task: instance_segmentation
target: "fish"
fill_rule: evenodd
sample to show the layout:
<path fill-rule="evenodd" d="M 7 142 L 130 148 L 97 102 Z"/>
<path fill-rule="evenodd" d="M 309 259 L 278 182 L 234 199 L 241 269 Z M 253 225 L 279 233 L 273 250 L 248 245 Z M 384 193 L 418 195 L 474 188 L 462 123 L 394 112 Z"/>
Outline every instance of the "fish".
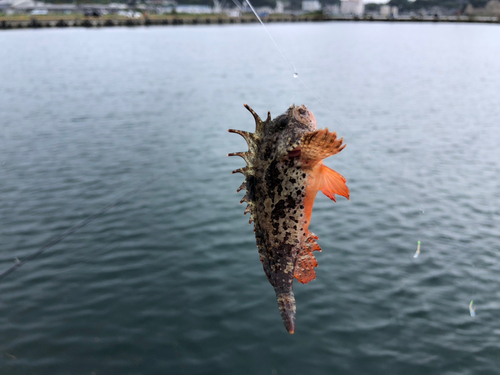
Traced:
<path fill-rule="evenodd" d="M 247 190 L 240 203 L 248 203 L 243 215 L 250 214 L 249 224 L 254 223 L 254 230 L 260 261 L 267 277 L 275 292 L 279 310 L 286 330 L 291 334 L 295 333 L 296 319 L 296 304 L 293 289 L 294 278 L 305 285 L 316 278 L 315 268 L 318 264 L 313 252 L 322 250 L 317 242 L 318 238 L 309 228 L 314 201 L 319 190 L 336 203 L 335 194 L 349 199 L 349 191 L 344 176 L 323 164 L 323 159 L 341 152 L 345 147 L 342 138 L 338 139 L 336 132 L 330 132 L 327 128 L 318 130 L 316 120 L 312 112 L 304 105 L 297 106 L 292 105 L 282 114 L 272 119 L 269 111 L 264 121 L 245 103 L 245 108 L 254 116 L 256 128 L 254 133 L 232 129 L 227 131 L 241 135 L 248 144 L 248 151 L 231 153 L 227 156 L 238 156 L 244 159 L 246 166 L 231 172 L 244 174 L 245 179 L 237 191 Z"/>

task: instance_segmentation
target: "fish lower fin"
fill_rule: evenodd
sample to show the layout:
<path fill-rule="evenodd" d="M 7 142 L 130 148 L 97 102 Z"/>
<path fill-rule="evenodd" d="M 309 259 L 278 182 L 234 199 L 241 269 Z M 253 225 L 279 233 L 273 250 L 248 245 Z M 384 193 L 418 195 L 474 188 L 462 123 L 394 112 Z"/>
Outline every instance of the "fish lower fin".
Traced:
<path fill-rule="evenodd" d="M 311 215 L 317 192 L 320 190 L 331 199 L 336 202 L 335 195 L 336 194 L 343 196 L 349 199 L 349 190 L 346 184 L 346 179 L 339 173 L 325 166 L 321 160 L 314 167 L 306 188 L 306 195 L 304 201 L 304 212 L 306 220 L 306 224 L 305 228 L 307 231 L 311 219 Z"/>
<path fill-rule="evenodd" d="M 296 267 L 294 272 L 294 276 L 300 283 L 304 284 L 308 283 L 316 278 L 316 274 L 314 268 L 318 266 L 317 261 L 312 251 L 321 251 L 320 247 L 316 241 L 319 238 L 312 233 L 310 231 L 304 247 L 298 255 Z"/>
<path fill-rule="evenodd" d="M 322 164 L 321 164 L 319 173 L 320 179 L 319 184 L 319 188 L 325 195 L 331 199 L 336 202 L 335 195 L 336 194 L 346 197 L 349 201 L 349 190 L 345 183 L 346 179 L 339 173 Z"/>

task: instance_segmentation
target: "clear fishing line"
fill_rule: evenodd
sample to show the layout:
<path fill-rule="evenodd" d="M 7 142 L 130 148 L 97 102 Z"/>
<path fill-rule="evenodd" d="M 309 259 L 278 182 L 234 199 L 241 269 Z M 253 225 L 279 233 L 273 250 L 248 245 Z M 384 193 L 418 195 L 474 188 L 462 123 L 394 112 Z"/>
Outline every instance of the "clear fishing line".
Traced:
<path fill-rule="evenodd" d="M 290 63 L 281 50 L 276 42 L 267 29 L 265 25 L 257 13 L 252 5 L 249 0 L 245 0 L 256 17 L 273 43 L 276 48 L 279 52 L 286 63 L 288 64 L 292 71 L 294 75 L 294 77 L 298 76 L 293 65 Z"/>

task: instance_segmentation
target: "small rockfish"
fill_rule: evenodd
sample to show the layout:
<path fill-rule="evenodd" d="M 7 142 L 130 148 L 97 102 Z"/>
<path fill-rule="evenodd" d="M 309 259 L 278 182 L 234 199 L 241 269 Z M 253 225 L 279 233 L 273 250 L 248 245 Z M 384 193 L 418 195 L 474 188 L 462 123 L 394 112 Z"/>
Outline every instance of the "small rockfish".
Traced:
<path fill-rule="evenodd" d="M 316 276 L 314 269 L 318 264 L 312 251 L 322 251 L 316 241 L 318 239 L 309 229 L 313 204 L 317 193 L 320 189 L 326 196 L 335 201 L 335 194 L 341 195 L 349 199 L 349 192 L 343 176 L 323 164 L 322 160 L 338 153 L 344 148 L 342 139 L 337 139 L 336 133 L 317 129 L 315 117 L 304 105 L 297 107 L 293 105 L 283 114 L 272 120 L 269 111 L 266 121 L 262 120 L 247 104 L 244 105 L 254 116 L 256 124 L 255 133 L 229 129 L 229 131 L 243 136 L 249 147 L 248 151 L 229 154 L 228 156 L 241 156 L 245 161 L 247 166 L 232 172 L 244 174 L 245 180 L 238 190 L 246 189 L 246 194 L 240 203 L 247 202 L 245 213 L 250 213 L 250 223 L 254 222 L 254 230 L 260 258 L 266 275 L 275 291 L 279 309 L 286 329 L 290 334 L 294 334 L 296 308 L 293 290 L 293 278 L 304 284 L 314 280 Z"/>

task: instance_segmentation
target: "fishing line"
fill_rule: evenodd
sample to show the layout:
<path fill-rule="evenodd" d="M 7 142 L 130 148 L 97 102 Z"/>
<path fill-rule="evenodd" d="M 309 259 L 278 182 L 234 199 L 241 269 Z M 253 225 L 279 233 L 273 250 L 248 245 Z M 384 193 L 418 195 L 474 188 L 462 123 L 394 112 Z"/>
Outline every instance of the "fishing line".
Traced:
<path fill-rule="evenodd" d="M 273 43 L 281 55 L 282 57 L 289 66 L 291 69 L 294 75 L 294 77 L 298 76 L 296 72 L 295 71 L 294 67 L 288 60 L 284 55 L 283 53 L 269 32 L 261 19 L 256 12 L 249 0 L 245 0 L 256 17 L 262 26 Z"/>
<path fill-rule="evenodd" d="M 293 73 L 293 77 L 298 79 L 303 85 L 320 103 L 331 115 L 351 137 L 353 135 L 348 129 L 336 115 L 329 108 L 316 94 L 299 76 L 296 70 L 294 65 L 287 59 L 270 33 L 250 2 L 249 0 L 245 0 L 256 17 L 273 43 L 276 48 L 288 66 L 289 66 Z"/>
<path fill-rule="evenodd" d="M 155 176 L 139 187 L 124 194 L 113 202 L 107 205 L 97 212 L 71 227 L 59 235 L 52 238 L 44 245 L 30 255 L 20 260 L 16 258 L 16 263 L 5 271 L 0 274 L 0 280 L 18 269 L 36 257 L 77 231 L 103 215 L 119 204 L 131 198 L 165 175 L 167 173 L 163 173 Z"/>
<path fill-rule="evenodd" d="M 293 73 L 293 77 L 298 79 L 301 83 L 315 98 L 330 114 L 337 122 L 344 131 L 353 138 L 355 138 L 351 131 L 344 124 L 335 114 L 321 98 L 308 86 L 297 73 L 295 67 L 285 56 L 259 16 L 252 5 L 249 0 L 244 0 L 249 6 L 253 13 L 256 17 L 280 54 Z M 363 149 L 372 159 L 376 159 L 368 150 Z M 389 173 L 392 179 L 397 183 L 397 179 Z"/>
<path fill-rule="evenodd" d="M 271 40 L 283 59 L 293 72 L 293 77 L 299 80 L 302 84 L 330 114 L 334 119 L 347 134 L 353 138 L 355 138 L 351 131 L 343 123 L 327 105 L 301 78 L 296 71 L 295 67 L 285 56 L 272 36 L 259 16 L 252 5 L 249 0 L 244 0 L 249 6 L 253 13 L 260 23 Z M 382 171 L 382 173 L 385 172 L 396 184 L 403 192 L 404 190 L 394 175 L 387 171 Z M 418 224 L 418 240 L 417 244 L 418 248 L 418 253 L 420 253 L 420 224 Z M 367 153 L 372 160 L 376 160 L 375 158 L 368 149 L 362 148 L 362 151 Z M 424 212 L 421 208 L 420 213 Z M 403 220 L 406 221 L 406 220 L 403 215 Z"/>

